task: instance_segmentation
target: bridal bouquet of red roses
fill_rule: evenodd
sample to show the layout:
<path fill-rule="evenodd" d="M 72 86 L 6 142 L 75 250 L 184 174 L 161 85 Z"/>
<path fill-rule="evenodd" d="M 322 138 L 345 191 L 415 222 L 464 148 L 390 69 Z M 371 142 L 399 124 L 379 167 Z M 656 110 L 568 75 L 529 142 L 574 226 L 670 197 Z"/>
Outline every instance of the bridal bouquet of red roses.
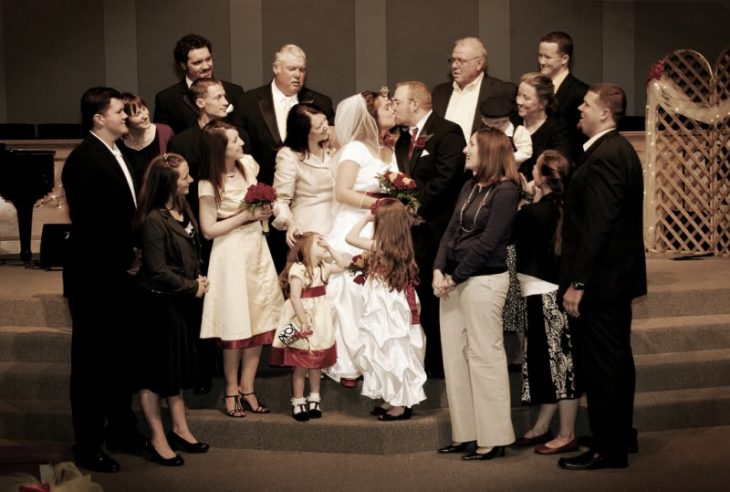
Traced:
<path fill-rule="evenodd" d="M 418 194 L 415 180 L 406 173 L 395 171 L 387 171 L 383 174 L 378 176 L 378 180 L 380 185 L 381 191 L 385 194 L 402 202 L 411 209 L 414 214 L 418 209 L 420 204 L 417 198 Z"/>
<path fill-rule="evenodd" d="M 364 284 L 368 274 L 367 269 L 368 259 L 371 251 L 365 251 L 360 254 L 353 257 L 350 264 L 347 268 L 354 276 L 354 282 L 360 285 Z"/>
<path fill-rule="evenodd" d="M 264 183 L 257 183 L 249 187 L 244 198 L 244 202 L 249 210 L 250 210 L 272 204 L 276 199 L 276 192 L 273 187 Z M 268 235 L 269 229 L 268 221 L 261 220 L 263 233 Z"/>

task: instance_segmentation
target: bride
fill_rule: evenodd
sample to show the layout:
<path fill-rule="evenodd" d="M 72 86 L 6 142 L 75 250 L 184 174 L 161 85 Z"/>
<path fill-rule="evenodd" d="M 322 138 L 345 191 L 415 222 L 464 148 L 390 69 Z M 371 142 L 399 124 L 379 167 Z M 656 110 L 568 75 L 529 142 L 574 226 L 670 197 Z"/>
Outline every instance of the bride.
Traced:
<path fill-rule="evenodd" d="M 337 250 L 355 257 L 363 251 L 345 243 L 345 237 L 355 224 L 368 213 L 372 204 L 376 201 L 380 188 L 377 177 L 389 170 L 397 172 L 397 165 L 392 146 L 393 140 L 389 132 L 395 125 L 395 111 L 385 89 L 380 92 L 366 91 L 343 100 L 337 107 L 335 121 L 335 130 L 338 143 L 341 147 L 335 158 L 335 198 L 333 227 L 328 236 L 328 242 Z M 327 294 L 336 310 L 335 324 L 338 358 L 337 363 L 324 372 L 347 387 L 356 387 L 356 378 L 361 375 L 352 358 L 361 346 L 357 325 L 362 309 L 360 300 L 361 286 L 356 284 L 351 273 L 346 272 L 330 276 Z M 362 236 L 372 235 L 372 224 L 368 224 L 368 229 L 363 230 Z"/>

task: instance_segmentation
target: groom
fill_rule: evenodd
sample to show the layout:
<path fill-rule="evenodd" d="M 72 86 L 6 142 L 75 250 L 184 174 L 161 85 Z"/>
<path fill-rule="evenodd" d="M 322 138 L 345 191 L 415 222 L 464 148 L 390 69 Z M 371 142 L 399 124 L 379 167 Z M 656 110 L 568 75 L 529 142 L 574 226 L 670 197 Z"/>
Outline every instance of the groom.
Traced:
<path fill-rule="evenodd" d="M 417 214 L 425 220 L 412 228 L 416 259 L 420 271 L 417 291 L 421 302 L 421 322 L 428 340 L 425 359 L 425 368 L 430 377 L 443 378 L 439 320 L 439 301 L 433 294 L 431 285 L 434 261 L 441 238 L 449 222 L 457 197 L 465 179 L 463 150 L 466 145 L 461 127 L 442 118 L 432 111 L 431 93 L 423 82 L 410 81 L 398 83 L 393 99 L 397 122 L 403 130 L 396 144 L 395 151 L 399 169 L 411 175 L 416 181 L 420 206 Z"/>

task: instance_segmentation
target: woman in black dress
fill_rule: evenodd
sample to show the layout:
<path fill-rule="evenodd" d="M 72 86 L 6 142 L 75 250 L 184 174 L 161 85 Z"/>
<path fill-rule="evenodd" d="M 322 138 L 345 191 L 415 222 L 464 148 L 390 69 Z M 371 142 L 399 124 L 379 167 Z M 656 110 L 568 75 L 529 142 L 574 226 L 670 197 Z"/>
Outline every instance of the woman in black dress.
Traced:
<path fill-rule="evenodd" d="M 122 93 L 125 113 L 128 115 L 127 126 L 130 131 L 117 142 L 118 147 L 130 163 L 133 169 L 137 183 L 141 184 L 146 170 L 150 162 L 154 157 L 166 153 L 168 141 L 174 135 L 172 129 L 164 124 L 151 122 L 150 113 L 145 101 L 139 96 L 129 93 Z"/>
<path fill-rule="evenodd" d="M 142 344 L 138 360 L 140 399 L 143 412 L 151 432 L 150 453 L 153 461 L 166 466 L 181 466 L 185 461 L 173 449 L 196 453 L 206 452 L 210 446 L 197 440 L 189 430 L 181 389 L 192 387 L 195 368 L 194 351 L 188 331 L 199 329 L 201 305 L 199 301 L 208 289 L 208 279 L 200 275 L 200 249 L 197 223 L 185 198 L 192 180 L 187 162 L 179 154 L 164 154 L 153 159 L 148 167 L 140 195 L 136 224 L 143 257 L 142 265 L 137 275 L 137 282 L 140 289 L 142 318 L 140 340 Z M 160 413 L 160 398 L 167 398 L 173 428 L 165 436 Z"/>
<path fill-rule="evenodd" d="M 575 421 L 578 408 L 578 397 L 573 360 L 573 340 L 567 317 L 558 299 L 558 285 L 564 193 L 569 161 L 557 151 L 547 150 L 539 156 L 533 171 L 533 177 L 536 191 L 533 203 L 524 205 L 518 213 L 514 230 L 517 252 L 517 270 L 522 292 L 526 299 L 528 324 L 522 373 L 522 402 L 526 404 L 540 404 L 540 410 L 536 423 L 515 444 L 525 446 L 537 445 L 535 452 L 539 454 L 555 454 L 578 450 L 578 444 L 575 435 Z M 557 409 L 560 415 L 560 430 L 558 436 L 553 437 L 549 426 Z"/>

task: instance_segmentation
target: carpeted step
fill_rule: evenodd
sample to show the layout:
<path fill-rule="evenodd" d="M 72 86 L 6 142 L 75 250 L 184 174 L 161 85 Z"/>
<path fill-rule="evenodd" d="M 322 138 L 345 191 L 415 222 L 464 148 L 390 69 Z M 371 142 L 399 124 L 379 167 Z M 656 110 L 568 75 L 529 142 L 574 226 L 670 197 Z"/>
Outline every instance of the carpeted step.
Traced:
<path fill-rule="evenodd" d="M 653 289 L 650 284 L 649 294 L 633 301 L 633 315 L 634 319 L 665 317 L 688 316 L 723 314 L 730 312 L 730 286 L 720 287 L 693 288 L 689 285 L 685 288 L 681 288 L 669 290 L 658 288 Z"/>
<path fill-rule="evenodd" d="M 70 362 L 71 342 L 71 329 L 66 327 L 50 327 L 13 326 L 0 328 L 0 361 L 41 362 Z"/>
<path fill-rule="evenodd" d="M 71 320 L 66 299 L 60 295 L 48 294 L 40 294 L 31 298 L 20 298 L 4 297 L 0 298 L 0 312 L 2 316 L 0 320 L 0 326 L 22 326 L 71 327 Z"/>
<path fill-rule="evenodd" d="M 676 389 L 720 386 L 730 383 L 730 349 L 720 349 L 718 350 L 709 350 L 639 355 L 635 356 L 637 380 L 636 392 L 672 390 Z"/>
<path fill-rule="evenodd" d="M 712 314 L 710 315 L 634 319 L 632 326 L 632 347 L 635 354 L 641 354 L 730 348 L 730 314 Z"/>
<path fill-rule="evenodd" d="M 730 386 L 721 386 L 717 387 L 697 388 L 675 390 L 637 393 L 635 399 L 634 426 L 641 431 L 676 429 L 695 427 L 726 425 L 730 424 Z"/>

